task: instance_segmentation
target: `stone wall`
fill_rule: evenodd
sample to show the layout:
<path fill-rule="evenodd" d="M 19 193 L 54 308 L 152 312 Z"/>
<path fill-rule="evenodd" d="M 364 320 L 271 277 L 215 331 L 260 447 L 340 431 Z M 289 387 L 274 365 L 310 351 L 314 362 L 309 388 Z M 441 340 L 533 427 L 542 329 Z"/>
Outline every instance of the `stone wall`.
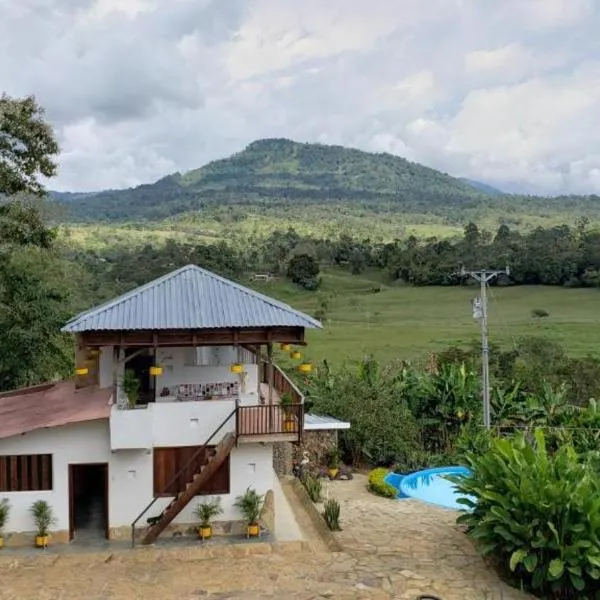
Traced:
<path fill-rule="evenodd" d="M 273 444 L 273 467 L 276 474 L 280 477 L 287 476 L 292 474 L 293 460 L 293 444 L 289 442 L 280 442 Z"/>
<path fill-rule="evenodd" d="M 289 442 L 282 442 L 273 444 L 273 467 L 276 474 L 280 477 L 286 476 L 292 474 L 293 465 L 296 463 L 300 464 L 304 452 L 308 452 L 311 466 L 316 467 L 325 466 L 326 462 L 326 456 L 330 450 L 337 447 L 338 443 L 338 436 L 336 430 L 321 430 L 319 431 L 308 431 L 304 433 L 303 440 L 300 445 L 296 445 Z"/>
<path fill-rule="evenodd" d="M 337 447 L 338 441 L 337 430 L 322 430 L 320 431 L 309 431 L 304 433 L 302 444 L 293 447 L 294 454 L 292 459 L 299 464 L 302 459 L 304 452 L 308 452 L 308 456 L 312 467 L 326 466 L 326 459 L 328 452 Z"/>

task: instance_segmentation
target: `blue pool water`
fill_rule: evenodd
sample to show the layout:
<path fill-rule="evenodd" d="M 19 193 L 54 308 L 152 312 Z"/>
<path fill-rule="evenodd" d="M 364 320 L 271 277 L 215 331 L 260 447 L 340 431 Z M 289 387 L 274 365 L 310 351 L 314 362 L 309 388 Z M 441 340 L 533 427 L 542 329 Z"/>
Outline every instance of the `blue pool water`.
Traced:
<path fill-rule="evenodd" d="M 464 467 L 443 467 L 424 470 L 403 476 L 391 472 L 386 478 L 386 482 L 398 489 L 398 497 L 410 497 L 451 509 L 465 509 L 466 507 L 458 502 L 459 496 L 456 491 L 454 484 L 448 480 L 445 476 L 469 476 L 470 470 Z"/>

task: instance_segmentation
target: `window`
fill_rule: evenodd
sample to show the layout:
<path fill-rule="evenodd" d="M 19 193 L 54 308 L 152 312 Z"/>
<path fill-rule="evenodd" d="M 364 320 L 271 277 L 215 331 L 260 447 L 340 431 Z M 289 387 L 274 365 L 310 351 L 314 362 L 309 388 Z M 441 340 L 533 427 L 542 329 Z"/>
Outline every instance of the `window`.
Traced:
<path fill-rule="evenodd" d="M 37 454 L 35 455 L 0 455 L 0 492 L 39 491 L 48 490 L 52 490 L 52 454 Z"/>
<path fill-rule="evenodd" d="M 200 471 L 201 466 L 208 462 L 209 453 L 213 450 L 214 446 L 207 446 L 192 463 L 179 474 L 174 482 L 170 484 L 175 476 L 192 458 L 200 447 L 194 446 L 188 447 L 166 448 L 155 448 L 153 456 L 154 464 L 154 497 L 173 496 L 186 489 L 186 484 L 192 481 L 194 475 Z M 230 478 L 229 455 L 216 472 L 205 485 L 198 495 L 223 494 L 230 494 Z"/>

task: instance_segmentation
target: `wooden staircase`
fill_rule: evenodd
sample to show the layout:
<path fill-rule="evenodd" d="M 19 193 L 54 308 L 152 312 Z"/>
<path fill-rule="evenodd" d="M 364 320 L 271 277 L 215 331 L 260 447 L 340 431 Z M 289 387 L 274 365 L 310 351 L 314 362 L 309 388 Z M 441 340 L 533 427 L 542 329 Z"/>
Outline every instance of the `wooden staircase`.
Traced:
<path fill-rule="evenodd" d="M 217 471 L 230 453 L 236 442 L 236 436 L 232 433 L 227 433 L 221 441 L 216 447 L 206 463 L 201 467 L 199 472 L 194 475 L 192 481 L 187 483 L 185 491 L 179 492 L 176 496 L 158 517 L 152 517 L 147 520 L 150 525 L 142 541 L 143 544 L 152 544 L 157 538 L 190 501 L 201 491 L 203 487 Z"/>

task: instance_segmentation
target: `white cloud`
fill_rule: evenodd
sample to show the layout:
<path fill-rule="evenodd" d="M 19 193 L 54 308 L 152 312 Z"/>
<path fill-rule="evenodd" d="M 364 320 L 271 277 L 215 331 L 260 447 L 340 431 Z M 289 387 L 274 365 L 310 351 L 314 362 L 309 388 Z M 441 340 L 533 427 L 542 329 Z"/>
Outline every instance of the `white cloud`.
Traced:
<path fill-rule="evenodd" d="M 276 136 L 357 146 L 368 150 L 393 152 L 457 175 L 503 182 L 525 182 L 545 192 L 600 191 L 597 116 L 600 112 L 600 7 L 597 0 L 382 0 L 368 4 L 360 0 L 95 0 L 0 0 L 0 81 L 13 96 L 34 93 L 46 108 L 62 143 L 61 171 L 53 187 L 79 190 L 131 185 L 154 180 L 172 171 L 190 169 L 239 150 L 255 138 Z"/>

